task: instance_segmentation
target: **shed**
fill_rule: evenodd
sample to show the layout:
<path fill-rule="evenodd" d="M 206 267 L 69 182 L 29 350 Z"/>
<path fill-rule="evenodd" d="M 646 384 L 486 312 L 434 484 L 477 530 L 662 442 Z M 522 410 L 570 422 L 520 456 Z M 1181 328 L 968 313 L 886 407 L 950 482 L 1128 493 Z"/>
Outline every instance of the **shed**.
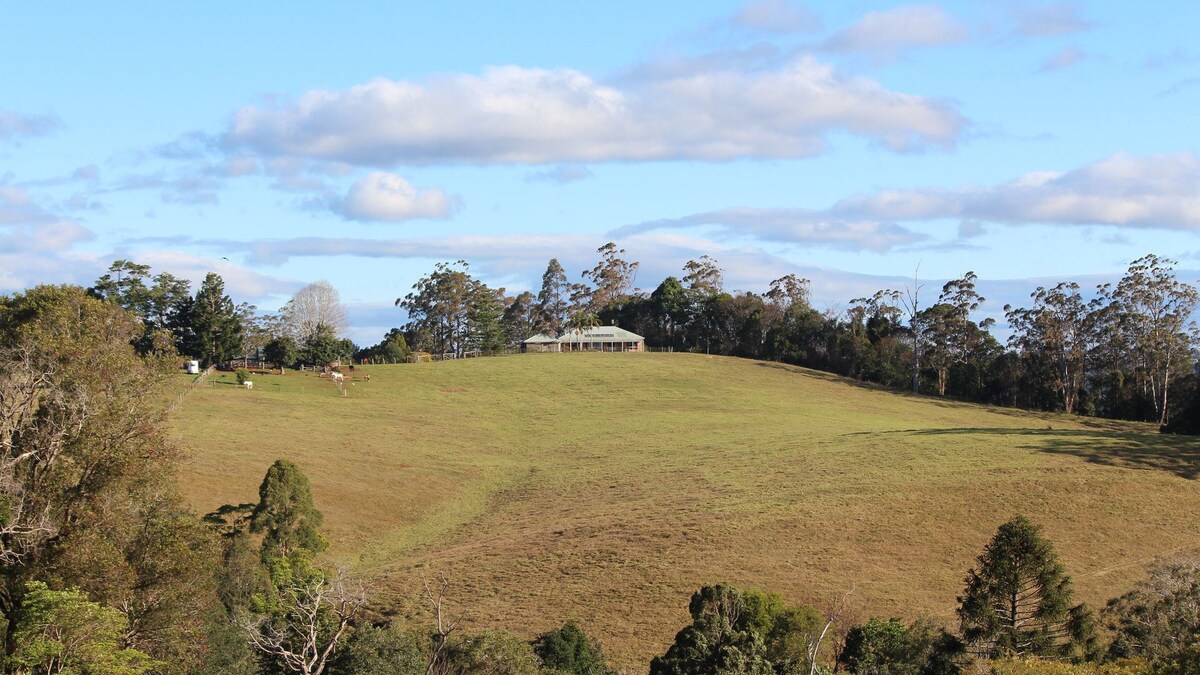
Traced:
<path fill-rule="evenodd" d="M 521 347 L 521 352 L 556 352 L 560 351 L 560 345 L 558 339 L 547 335 L 543 333 L 538 333 L 522 342 Z"/>

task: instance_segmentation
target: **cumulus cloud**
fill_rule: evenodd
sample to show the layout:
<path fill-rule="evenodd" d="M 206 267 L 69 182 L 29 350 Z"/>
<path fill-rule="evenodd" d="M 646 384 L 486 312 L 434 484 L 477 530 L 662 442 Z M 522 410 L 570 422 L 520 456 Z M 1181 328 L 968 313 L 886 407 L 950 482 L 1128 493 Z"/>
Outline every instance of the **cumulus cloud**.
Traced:
<path fill-rule="evenodd" d="M 419 190 L 403 177 L 385 172 L 373 172 L 352 185 L 345 197 L 331 202 L 329 207 L 336 213 L 351 220 L 395 222 L 424 218 L 436 219 L 449 217 L 459 205 L 460 199 L 455 196 L 449 196 L 439 188 Z"/>
<path fill-rule="evenodd" d="M 786 158 L 814 156 L 825 149 L 827 133 L 843 130 L 899 152 L 954 145 L 965 130 L 966 120 L 946 103 L 886 89 L 873 79 L 846 76 L 810 57 L 800 57 L 766 67 L 721 63 L 626 80 L 620 86 L 601 83 L 578 71 L 533 69 L 513 66 L 488 68 L 482 75 L 445 75 L 423 83 L 379 79 L 341 91 L 310 91 L 287 105 L 245 107 L 235 113 L 222 141 L 227 150 L 269 156 L 329 160 L 369 166 L 520 163 L 543 164 L 691 159 L 718 162 L 741 158 Z"/>
<path fill-rule="evenodd" d="M 791 3 L 786 0 L 754 0 L 741 8 L 730 20 L 733 26 L 743 29 L 771 33 L 790 33 L 811 31 L 820 27 L 820 20 L 805 7 Z"/>
<path fill-rule="evenodd" d="M 946 14 L 941 8 L 930 5 L 900 7 L 890 10 L 870 12 L 855 24 L 830 37 L 824 44 L 826 50 L 838 52 L 854 52 L 871 54 L 878 59 L 893 58 L 906 49 L 956 43 L 965 40 L 969 34 L 967 28 Z"/>
<path fill-rule="evenodd" d="M 62 121 L 55 115 L 27 115 L 5 110 L 0 110 L 0 141 L 22 137 L 29 137 L 46 135 L 58 130 L 62 125 Z"/>

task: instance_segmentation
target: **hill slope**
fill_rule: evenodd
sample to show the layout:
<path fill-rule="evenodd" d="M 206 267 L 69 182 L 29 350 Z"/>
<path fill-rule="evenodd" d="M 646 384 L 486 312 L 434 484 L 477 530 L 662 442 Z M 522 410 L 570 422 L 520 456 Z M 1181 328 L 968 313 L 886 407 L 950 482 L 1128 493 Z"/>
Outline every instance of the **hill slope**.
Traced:
<path fill-rule="evenodd" d="M 865 613 L 907 616 L 929 613 L 949 623 L 964 574 L 998 525 L 1020 511 L 1044 525 L 1084 599 L 1097 603 L 1127 589 L 1154 556 L 1200 546 L 1200 493 L 1195 482 L 1200 449 L 1194 440 L 1157 435 L 1149 427 L 1022 413 L 877 391 L 819 373 L 769 363 L 681 354 L 552 354 L 359 369 L 372 375 L 340 397 L 332 383 L 311 375 L 259 376 L 252 392 L 221 384 L 193 391 L 172 424 L 193 455 L 181 484 L 198 511 L 256 499 L 258 484 L 269 463 L 280 456 L 298 461 L 312 480 L 335 556 L 374 576 L 379 605 L 416 621 L 427 617 L 419 597 L 421 576 L 445 572 L 452 582 L 447 606 L 465 611 L 475 625 L 498 625 L 531 635 L 577 617 L 621 664 L 640 668 L 667 645 L 686 620 L 687 597 L 701 584 L 722 581 L 779 591 L 792 602 L 826 602 L 853 588 L 856 607 Z"/>

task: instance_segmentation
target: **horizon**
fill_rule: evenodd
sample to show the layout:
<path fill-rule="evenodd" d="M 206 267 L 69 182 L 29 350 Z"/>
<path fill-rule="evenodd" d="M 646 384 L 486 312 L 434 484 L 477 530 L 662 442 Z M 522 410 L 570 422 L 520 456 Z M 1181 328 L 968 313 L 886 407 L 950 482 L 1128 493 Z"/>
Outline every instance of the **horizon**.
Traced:
<path fill-rule="evenodd" d="M 641 265 L 639 278 L 654 284 L 705 253 L 719 261 L 730 289 L 760 292 L 788 272 L 812 279 L 813 305 L 822 311 L 919 276 L 929 292 L 972 270 L 987 301 L 979 316 L 1003 319 L 1003 304 L 1025 305 L 1036 286 L 1075 280 L 1085 289 L 1118 279 L 1130 262 L 1149 252 L 1179 261 L 1178 277 L 1192 284 L 1200 277 L 1200 147 L 1192 129 L 1200 98 L 1200 51 L 1189 48 L 1200 5 L 1174 1 L 1146 7 L 1096 2 L 806 4 L 761 0 L 652 7 L 632 3 L 565 9 L 553 5 L 398 7 L 297 5 L 284 16 L 268 7 L 239 8 L 237 14 L 151 6 L 124 14 L 99 6 L 9 8 L 0 54 L 11 64 L 0 97 L 0 294 L 42 283 L 92 284 L 116 258 L 128 259 L 199 282 L 209 270 L 221 274 L 232 297 L 271 312 L 307 283 L 326 278 L 339 290 L 350 314 L 350 338 L 366 346 L 406 319 L 392 304 L 440 260 L 467 259 L 473 273 L 493 287 L 536 291 L 547 260 L 558 257 L 573 281 L 596 261 L 595 248 L 613 240 Z"/>

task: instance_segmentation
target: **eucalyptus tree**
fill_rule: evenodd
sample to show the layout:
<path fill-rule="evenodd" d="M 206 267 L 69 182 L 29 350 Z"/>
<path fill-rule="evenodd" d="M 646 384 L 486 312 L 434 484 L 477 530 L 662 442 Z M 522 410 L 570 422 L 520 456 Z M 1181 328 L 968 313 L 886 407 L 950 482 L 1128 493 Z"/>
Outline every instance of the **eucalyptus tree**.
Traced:
<path fill-rule="evenodd" d="M 461 357 L 468 340 L 468 318 L 473 294 L 477 292 L 466 261 L 459 260 L 453 263 L 441 262 L 436 264 L 433 272 L 420 279 L 413 287 L 413 291 L 402 298 L 398 298 L 394 303 L 407 311 L 409 319 L 405 332 L 413 336 L 413 346 L 418 349 Z"/>
<path fill-rule="evenodd" d="M 1170 387 L 1175 377 L 1195 363 L 1195 326 L 1192 315 L 1200 298 L 1195 287 L 1177 279 L 1174 271 L 1175 261 L 1149 254 L 1133 262 L 1112 293 L 1112 300 L 1118 308 L 1118 324 L 1132 350 L 1134 371 L 1146 394 L 1151 398 L 1158 424 L 1167 423 Z"/>
<path fill-rule="evenodd" d="M 569 319 L 571 312 L 571 288 L 564 270 L 557 259 L 551 259 L 542 277 L 542 285 L 537 297 L 536 331 L 555 336 L 561 334 Z"/>
<path fill-rule="evenodd" d="M 624 301 L 632 292 L 639 263 L 626 261 L 623 257 L 626 253 L 625 249 L 619 249 L 614 242 L 610 242 L 596 249 L 602 259 L 590 270 L 584 271 L 582 276 L 594 286 L 588 296 L 589 311 L 593 314 L 597 314 L 611 304 Z"/>
<path fill-rule="evenodd" d="M 1087 304 L 1081 296 L 1078 283 L 1062 282 L 1051 288 L 1038 287 L 1031 297 L 1034 301 L 1032 308 L 1016 308 L 1005 304 L 1006 317 L 1013 332 L 1008 342 L 1021 356 L 1030 371 L 1045 374 L 1048 384 L 1057 394 L 1063 410 L 1068 413 L 1075 413 L 1085 383 L 1089 352 L 1096 340 L 1095 325 Z"/>

